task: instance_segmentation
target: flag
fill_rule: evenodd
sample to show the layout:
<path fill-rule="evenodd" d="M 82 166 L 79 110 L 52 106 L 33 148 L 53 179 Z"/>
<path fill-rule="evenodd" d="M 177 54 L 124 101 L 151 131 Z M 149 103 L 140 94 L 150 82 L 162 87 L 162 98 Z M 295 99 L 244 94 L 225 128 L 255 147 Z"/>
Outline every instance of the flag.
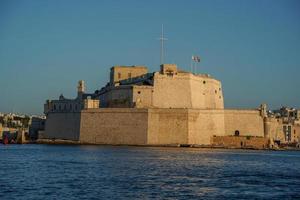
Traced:
<path fill-rule="evenodd" d="M 196 62 L 200 62 L 200 57 L 198 56 L 192 56 L 192 60 Z"/>

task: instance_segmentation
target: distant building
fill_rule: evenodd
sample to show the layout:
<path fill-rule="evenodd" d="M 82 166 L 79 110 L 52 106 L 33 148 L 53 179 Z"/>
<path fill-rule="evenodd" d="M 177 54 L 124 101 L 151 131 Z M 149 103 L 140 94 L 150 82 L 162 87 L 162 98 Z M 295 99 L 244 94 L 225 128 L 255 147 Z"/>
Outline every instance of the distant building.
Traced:
<path fill-rule="evenodd" d="M 45 129 L 45 124 L 46 118 L 44 117 L 32 117 L 31 119 L 31 123 L 29 127 L 29 137 L 31 140 L 35 140 L 38 139 L 39 130 L 40 131 L 44 131 Z"/>
<path fill-rule="evenodd" d="M 88 108 L 98 108 L 99 106 L 99 102 L 96 98 L 95 94 L 89 94 L 85 93 L 85 87 L 84 80 L 83 82 L 82 80 L 78 82 L 77 93 L 77 97 L 74 99 L 68 99 L 61 95 L 60 96 L 58 100 L 47 100 L 45 105 L 44 106 L 44 113 L 47 114 L 50 112 L 63 112 L 67 113 L 72 112 L 79 112 L 83 109 Z"/>

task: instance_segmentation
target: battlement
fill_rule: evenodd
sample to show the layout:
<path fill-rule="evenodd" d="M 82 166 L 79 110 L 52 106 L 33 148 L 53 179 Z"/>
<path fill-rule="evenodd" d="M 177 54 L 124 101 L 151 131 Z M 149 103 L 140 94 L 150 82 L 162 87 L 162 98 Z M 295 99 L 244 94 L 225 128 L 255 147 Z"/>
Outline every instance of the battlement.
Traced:
<path fill-rule="evenodd" d="M 115 85 L 113 84 L 118 83 L 122 80 L 124 80 L 134 78 L 148 73 L 148 71 L 147 67 L 143 66 L 114 66 L 111 68 L 110 75 L 110 85 Z"/>
<path fill-rule="evenodd" d="M 175 64 L 164 64 L 160 65 L 160 73 L 163 74 L 172 75 L 176 75 L 178 71 L 177 69 L 177 65 Z"/>

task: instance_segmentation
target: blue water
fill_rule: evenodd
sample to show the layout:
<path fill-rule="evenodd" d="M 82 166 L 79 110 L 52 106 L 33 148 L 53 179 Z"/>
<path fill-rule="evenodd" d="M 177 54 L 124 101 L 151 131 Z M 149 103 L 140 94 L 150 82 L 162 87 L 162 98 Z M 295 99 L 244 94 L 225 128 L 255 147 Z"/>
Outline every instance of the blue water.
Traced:
<path fill-rule="evenodd" d="M 180 148 L 126 147 L 94 146 L 15 145 L 0 145 L 0 199 L 139 199 L 276 199 L 300 199 L 300 152 L 284 151 L 258 151 Z"/>

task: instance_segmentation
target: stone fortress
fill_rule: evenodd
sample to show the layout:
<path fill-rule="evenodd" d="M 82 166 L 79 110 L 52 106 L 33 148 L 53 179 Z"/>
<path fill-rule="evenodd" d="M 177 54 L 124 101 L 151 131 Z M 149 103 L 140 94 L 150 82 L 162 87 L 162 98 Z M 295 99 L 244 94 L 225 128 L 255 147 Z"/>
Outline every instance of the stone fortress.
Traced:
<path fill-rule="evenodd" d="M 47 100 L 44 109 L 47 119 L 44 133 L 42 137 L 46 139 L 76 141 L 82 144 L 140 145 L 214 146 L 222 146 L 266 148 L 277 143 L 299 143 L 299 131 L 300 133 L 299 112 L 295 113 L 294 120 L 279 118 L 269 113 L 265 104 L 261 105 L 259 109 L 224 109 L 224 102 L 221 82 L 206 74 L 195 74 L 177 69 L 176 64 L 161 64 L 159 72 L 149 73 L 146 66 L 115 66 L 111 68 L 109 81 L 106 86 L 92 93 L 86 93 L 84 81 L 79 81 L 77 99 L 67 99 L 61 95 L 58 100 Z"/>

